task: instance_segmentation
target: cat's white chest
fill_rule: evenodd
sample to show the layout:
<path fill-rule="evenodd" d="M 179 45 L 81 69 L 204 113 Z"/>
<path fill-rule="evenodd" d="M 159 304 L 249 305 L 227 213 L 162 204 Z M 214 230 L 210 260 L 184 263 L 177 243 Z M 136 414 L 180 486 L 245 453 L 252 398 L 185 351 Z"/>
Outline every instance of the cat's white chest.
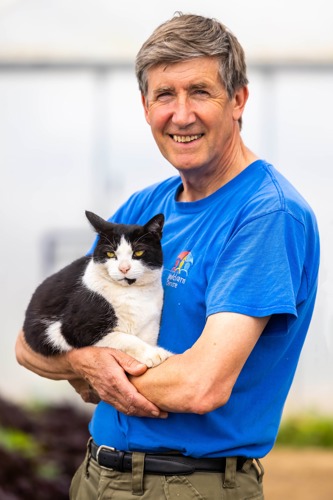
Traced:
<path fill-rule="evenodd" d="M 116 286 L 111 286 L 107 294 L 110 298 L 110 302 L 115 310 L 118 321 L 115 331 L 121 331 L 142 337 L 148 334 L 148 330 L 152 329 L 154 334 L 159 325 L 162 303 L 162 287 L 154 283 L 149 289 L 147 284 L 145 287 L 139 287 L 134 285 L 130 285 L 126 287 Z"/>

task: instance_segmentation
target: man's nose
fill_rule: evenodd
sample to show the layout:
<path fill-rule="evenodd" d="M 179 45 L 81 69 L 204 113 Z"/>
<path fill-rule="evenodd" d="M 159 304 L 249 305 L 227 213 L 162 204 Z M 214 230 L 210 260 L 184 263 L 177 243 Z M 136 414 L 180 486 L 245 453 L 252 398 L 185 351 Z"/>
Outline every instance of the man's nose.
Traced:
<path fill-rule="evenodd" d="M 182 128 L 186 127 L 194 123 L 196 119 L 195 114 L 191 105 L 190 101 L 186 98 L 177 98 L 174 103 L 174 107 L 172 117 L 172 123 Z"/>

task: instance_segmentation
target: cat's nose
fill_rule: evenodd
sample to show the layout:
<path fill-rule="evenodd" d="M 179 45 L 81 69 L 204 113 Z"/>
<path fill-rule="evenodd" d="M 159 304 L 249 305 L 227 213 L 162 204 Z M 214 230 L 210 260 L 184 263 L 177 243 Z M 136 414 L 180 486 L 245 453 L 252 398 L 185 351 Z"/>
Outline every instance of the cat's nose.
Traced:
<path fill-rule="evenodd" d="M 129 271 L 131 267 L 129 262 L 121 262 L 119 265 L 119 270 L 124 274 L 125 274 Z"/>

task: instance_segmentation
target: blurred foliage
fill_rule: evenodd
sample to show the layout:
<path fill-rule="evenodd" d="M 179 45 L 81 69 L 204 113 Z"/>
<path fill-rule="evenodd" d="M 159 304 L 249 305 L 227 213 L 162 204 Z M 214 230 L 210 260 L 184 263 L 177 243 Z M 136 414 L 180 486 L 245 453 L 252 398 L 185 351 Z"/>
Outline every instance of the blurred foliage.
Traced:
<path fill-rule="evenodd" d="M 39 452 L 40 454 L 41 448 L 39 444 L 32 435 L 29 434 L 18 429 L 0 427 L 0 447 L 13 452 L 19 452 L 26 457 L 32 457 L 37 456 Z"/>
<path fill-rule="evenodd" d="M 68 492 L 72 476 L 84 458 L 86 445 L 89 436 L 88 431 L 89 413 L 80 412 L 70 405 L 52 406 L 35 405 L 29 408 L 23 408 L 0 397 L 0 500 L 68 500 Z"/>
<path fill-rule="evenodd" d="M 287 418 L 283 420 L 280 428 L 276 443 L 277 445 L 303 447 L 312 447 L 333 448 L 333 417 L 313 415 L 305 415 L 301 416 L 296 416 Z"/>

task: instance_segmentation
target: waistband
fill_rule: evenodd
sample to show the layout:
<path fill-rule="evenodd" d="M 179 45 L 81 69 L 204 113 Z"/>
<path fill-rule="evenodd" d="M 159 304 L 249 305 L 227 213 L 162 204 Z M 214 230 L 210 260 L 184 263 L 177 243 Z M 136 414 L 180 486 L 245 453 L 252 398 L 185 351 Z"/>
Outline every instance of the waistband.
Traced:
<path fill-rule="evenodd" d="M 186 457 L 180 454 L 145 454 L 144 463 L 144 473 L 163 475 L 184 475 L 191 474 L 195 472 L 215 472 L 224 473 L 226 466 L 226 458 L 200 458 Z M 117 450 L 107 446 L 99 446 L 93 441 L 90 442 L 90 450 L 91 456 L 101 467 L 122 472 L 132 472 L 132 453 Z M 252 460 L 246 457 L 235 457 L 237 464 L 237 470 L 241 470 L 246 461 Z"/>

